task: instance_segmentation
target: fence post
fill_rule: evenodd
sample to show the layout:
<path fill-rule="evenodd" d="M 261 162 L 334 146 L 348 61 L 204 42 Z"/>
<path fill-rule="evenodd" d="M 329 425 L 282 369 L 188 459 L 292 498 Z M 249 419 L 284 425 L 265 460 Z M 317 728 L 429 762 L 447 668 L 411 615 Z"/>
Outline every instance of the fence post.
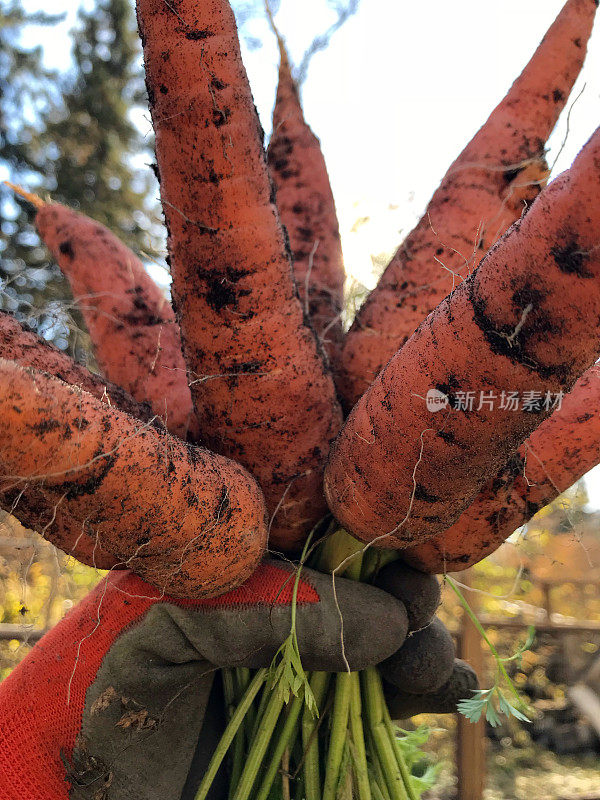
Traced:
<path fill-rule="evenodd" d="M 458 800 L 482 800 L 486 776 L 486 746 L 485 723 L 482 718 L 476 724 L 472 723 L 461 714 L 457 714 L 457 730 L 456 755 L 458 786 Z M 463 612 L 458 642 L 458 655 L 474 668 L 482 681 L 484 677 L 484 662 L 481 638 L 475 627 L 467 615 Z M 468 602 L 477 614 L 478 594 L 468 593 Z M 460 575 L 462 583 L 469 584 L 468 572 Z"/>
<path fill-rule="evenodd" d="M 543 600 L 543 606 L 545 610 L 547 618 L 550 621 L 552 617 L 552 599 L 551 597 L 552 583 L 548 581 L 542 581 L 541 585 Z"/>

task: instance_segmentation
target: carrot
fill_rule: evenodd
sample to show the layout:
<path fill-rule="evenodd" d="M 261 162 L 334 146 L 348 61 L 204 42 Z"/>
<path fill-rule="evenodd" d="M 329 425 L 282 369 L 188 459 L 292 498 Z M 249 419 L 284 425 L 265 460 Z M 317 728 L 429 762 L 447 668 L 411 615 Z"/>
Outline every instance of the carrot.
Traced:
<path fill-rule="evenodd" d="M 72 556 L 82 563 L 100 569 L 120 569 L 124 565 L 116 557 L 102 548 L 96 537 L 86 524 L 77 520 L 58 506 L 49 505 L 46 497 L 36 487 L 28 486 L 10 485 L 5 490 L 0 484 L 0 507 L 17 518 L 24 526 L 37 532 L 65 553 Z M 7 469 L 0 467 L 4 474 Z"/>
<path fill-rule="evenodd" d="M 527 392 L 539 392 L 541 397 L 567 390 L 595 359 L 598 352 L 597 320 L 600 316 L 600 247 L 597 240 L 600 223 L 600 128 L 578 155 L 571 169 L 562 174 L 538 197 L 527 214 L 494 246 L 475 272 L 438 306 L 388 364 L 355 407 L 333 447 L 325 476 L 325 489 L 331 510 L 345 528 L 364 540 L 390 535 L 379 542 L 384 546 L 410 547 L 448 528 L 468 506 L 488 478 L 492 477 L 550 412 L 550 406 L 534 412 L 525 401 L 513 412 L 489 407 L 490 393 L 500 400 L 502 391 L 514 391 L 525 400 Z M 454 400 L 454 404 L 433 414 L 425 401 L 433 390 Z M 468 391 L 478 398 L 470 408 Z"/>
<path fill-rule="evenodd" d="M 356 402 L 389 359 L 407 340 L 422 321 L 473 268 L 498 237 L 519 217 L 544 185 L 548 174 L 543 148 L 564 106 L 583 63 L 597 5 L 596 0 L 568 0 L 523 72 L 483 126 L 451 166 L 431 200 L 422 219 L 399 247 L 376 287 L 361 308 L 353 325 L 345 338 L 337 389 L 349 409 Z"/>
<path fill-rule="evenodd" d="M 22 367 L 10 361 L 0 360 L 0 461 L 3 473 L 0 492 L 32 484 L 51 508 L 60 507 L 77 522 L 89 524 L 96 534 L 98 543 L 146 580 L 173 596 L 204 597 L 220 594 L 242 583 L 256 569 L 267 539 L 263 498 L 255 481 L 238 465 L 225 458 L 187 444 L 162 429 L 153 428 L 44 373 Z"/>
<path fill-rule="evenodd" d="M 12 188 L 34 204 L 37 210 L 35 222 L 40 235 L 67 278 L 90 333 L 99 365 L 107 378 L 125 389 L 140 402 L 149 402 L 155 414 L 164 419 L 169 431 L 181 437 L 197 438 L 197 426 L 193 411 L 178 327 L 169 301 L 148 275 L 138 257 L 103 225 L 62 205 L 55 203 L 47 204 L 37 197 L 9 183 Z"/>
<path fill-rule="evenodd" d="M 486 485 L 474 501 L 449 529 L 423 543 L 402 551 L 402 559 L 420 570 L 431 573 L 451 572 L 468 568 L 494 551 L 519 527 L 597 464 L 600 459 L 600 417 L 597 412 L 600 405 L 600 369 L 595 364 L 584 373 L 556 411 L 537 428 L 506 466 Z"/>
<path fill-rule="evenodd" d="M 46 372 L 93 395 L 98 399 L 146 422 L 152 419 L 151 409 L 145 404 L 139 404 L 121 388 L 102 379 L 32 332 L 25 329 L 10 315 L 0 312 L 0 358 L 14 361 L 23 367 L 32 367 Z M 33 486 L 25 489 L 16 487 L 0 494 L 0 507 L 18 517 L 24 524 L 51 539 L 55 545 L 84 563 L 103 569 L 114 568 L 119 560 L 100 549 L 93 533 L 88 534 L 89 527 L 72 519 L 60 506 L 54 509 L 48 506 L 43 497 Z"/>
<path fill-rule="evenodd" d="M 300 300 L 334 367 L 338 363 L 342 334 L 341 318 L 345 276 L 337 216 L 331 187 L 319 141 L 305 121 L 299 97 L 299 90 L 292 76 L 289 60 L 283 41 L 275 29 L 280 51 L 279 79 L 273 117 L 273 131 L 267 151 L 269 170 L 277 191 L 277 205 L 281 220 L 288 234 L 293 258 L 294 272 Z"/>
<path fill-rule="evenodd" d="M 294 550 L 327 510 L 322 491 L 322 470 L 328 449 L 342 422 L 332 379 L 321 357 L 314 332 L 303 323 L 303 311 L 294 286 L 291 263 L 277 214 L 262 143 L 262 134 L 240 53 L 232 10 L 226 0 L 181 0 L 175 5 L 158 0 L 139 0 L 137 7 L 144 52 L 149 99 L 156 136 L 157 160 L 163 207 L 168 228 L 175 305 L 179 313 L 185 357 L 193 378 L 192 395 L 204 439 L 212 449 L 239 461 L 255 475 L 264 491 L 271 520 L 271 544 Z"/>
<path fill-rule="evenodd" d="M 91 394 L 97 398 L 143 421 L 153 419 L 152 411 L 148 404 L 135 401 L 125 390 L 93 373 L 51 344 L 25 328 L 13 317 L 8 313 L 0 312 L 0 358 L 14 361 L 25 367 L 31 367 L 48 373 Z"/>

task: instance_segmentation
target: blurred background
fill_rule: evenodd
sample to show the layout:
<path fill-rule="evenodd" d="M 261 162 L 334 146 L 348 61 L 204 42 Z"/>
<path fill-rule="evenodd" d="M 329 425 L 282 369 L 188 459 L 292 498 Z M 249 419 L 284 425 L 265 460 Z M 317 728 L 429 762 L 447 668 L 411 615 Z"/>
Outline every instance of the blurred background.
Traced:
<path fill-rule="evenodd" d="M 280 0 L 271 5 L 296 67 L 306 116 L 322 143 L 337 204 L 347 273 L 348 322 L 405 235 L 417 221 L 444 172 L 518 75 L 561 7 L 562 0 L 505 0 L 501 3 L 433 0 L 422 4 L 391 3 L 384 0 Z M 429 798 L 594 800 L 600 794 L 600 469 L 596 469 L 518 532 L 496 554 L 458 578 L 501 655 L 511 655 L 534 623 L 537 632 L 531 649 L 510 665 L 515 682 L 537 710 L 531 725 L 512 720 L 498 728 L 471 725 L 452 716 L 407 720 L 406 727 L 426 723 L 431 729 L 426 747 L 442 765 Z M 152 131 L 147 108 L 133 0 L 55 0 L 50 14 L 41 0 L 0 0 L 0 177 L 78 209 L 107 225 L 142 257 L 150 274 L 168 293 L 169 279 L 158 190 L 152 171 Z M 76 563 L 5 514 L 0 519 L 0 679 L 8 674 L 38 638 L 99 580 L 101 573 Z M 31 210 L 0 184 L 0 305 L 94 370 L 87 334 L 66 284 L 31 225 Z M 586 65 L 548 147 L 554 176 L 567 167 L 600 120 L 600 32 L 594 31 Z M 246 63 L 263 127 L 268 137 L 277 76 L 278 52 L 260 0 L 234 3 Z M 479 668 L 482 688 L 493 683 L 493 665 L 446 587 L 441 615 L 455 634 L 459 648 Z"/>

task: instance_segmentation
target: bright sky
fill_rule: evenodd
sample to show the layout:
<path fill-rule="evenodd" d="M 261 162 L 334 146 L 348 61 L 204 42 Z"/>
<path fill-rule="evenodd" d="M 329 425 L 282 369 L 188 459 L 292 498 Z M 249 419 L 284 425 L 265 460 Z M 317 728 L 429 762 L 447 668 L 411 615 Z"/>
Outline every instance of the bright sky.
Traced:
<path fill-rule="evenodd" d="M 371 256 L 394 249 L 417 220 L 450 163 L 483 122 L 522 69 L 563 4 L 563 0 L 432 0 L 426 3 L 405 3 L 386 0 L 362 0 L 359 10 L 335 35 L 326 51 L 314 56 L 303 91 L 303 102 L 306 118 L 321 140 L 338 208 L 347 272 L 370 287 L 374 284 Z M 568 137 L 557 162 L 554 175 L 566 168 L 600 122 L 600 21 L 596 23 L 584 68 L 570 102 L 584 89 L 571 111 Z M 259 112 L 267 133 L 274 99 L 278 56 L 273 37 L 264 19 L 255 19 L 246 26 L 247 33 L 263 41 L 262 49 L 243 52 Z M 323 32 L 334 19 L 325 0 L 283 0 L 276 21 L 296 63 L 314 36 Z M 54 0 L 52 13 L 69 12 L 61 31 L 44 37 L 47 59 L 53 65 L 67 70 L 69 45 L 66 35 L 75 18 L 78 0 Z M 555 160 L 566 133 L 566 112 L 550 141 L 549 164 Z M 588 488 L 595 507 L 600 507 L 600 468 L 589 477 Z M 25 0 L 27 9 L 45 8 L 39 0 Z M 369 219 L 357 227 L 357 219 Z"/>

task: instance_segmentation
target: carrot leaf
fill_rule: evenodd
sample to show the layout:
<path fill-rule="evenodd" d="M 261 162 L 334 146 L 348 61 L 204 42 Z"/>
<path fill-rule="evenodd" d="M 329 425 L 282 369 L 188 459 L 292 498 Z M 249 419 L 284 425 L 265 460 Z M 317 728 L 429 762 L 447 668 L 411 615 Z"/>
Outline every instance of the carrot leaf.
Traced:
<path fill-rule="evenodd" d="M 481 690 L 473 690 L 473 697 L 460 700 L 456 709 L 472 723 L 477 723 L 483 714 L 492 727 L 497 727 L 502 723 L 501 716 L 508 718 L 512 717 L 525 722 L 531 721 L 525 714 L 514 706 L 506 697 L 496 683 L 491 689 Z"/>
<path fill-rule="evenodd" d="M 535 636 L 535 626 L 529 626 L 527 639 L 510 657 L 501 657 L 487 635 L 480 622 L 461 591 L 458 584 L 447 574 L 445 580 L 456 595 L 461 604 L 477 630 L 487 645 L 496 663 L 496 679 L 492 688 L 488 690 L 474 690 L 474 696 L 460 701 L 457 705 L 458 711 L 473 722 L 477 722 L 485 710 L 486 719 L 494 728 L 500 724 L 500 720 L 493 704 L 494 697 L 497 698 L 499 711 L 507 717 L 512 716 L 523 721 L 531 721 L 522 711 L 530 711 L 528 705 L 521 695 L 511 679 L 504 665 L 508 662 L 515 661 L 519 664 L 523 653 L 531 647 Z M 514 696 L 519 707 L 524 710 L 520 711 L 505 698 L 499 685 L 502 680 Z"/>
<path fill-rule="evenodd" d="M 299 697 L 303 695 L 308 711 L 318 718 L 318 707 L 307 676 L 303 668 L 298 644 L 296 624 L 297 597 L 301 571 L 308 556 L 312 535 L 312 531 L 305 543 L 298 567 L 296 571 L 292 595 L 290 633 L 278 649 L 273 659 L 269 670 L 268 685 L 286 704 L 290 701 L 290 696 Z"/>

